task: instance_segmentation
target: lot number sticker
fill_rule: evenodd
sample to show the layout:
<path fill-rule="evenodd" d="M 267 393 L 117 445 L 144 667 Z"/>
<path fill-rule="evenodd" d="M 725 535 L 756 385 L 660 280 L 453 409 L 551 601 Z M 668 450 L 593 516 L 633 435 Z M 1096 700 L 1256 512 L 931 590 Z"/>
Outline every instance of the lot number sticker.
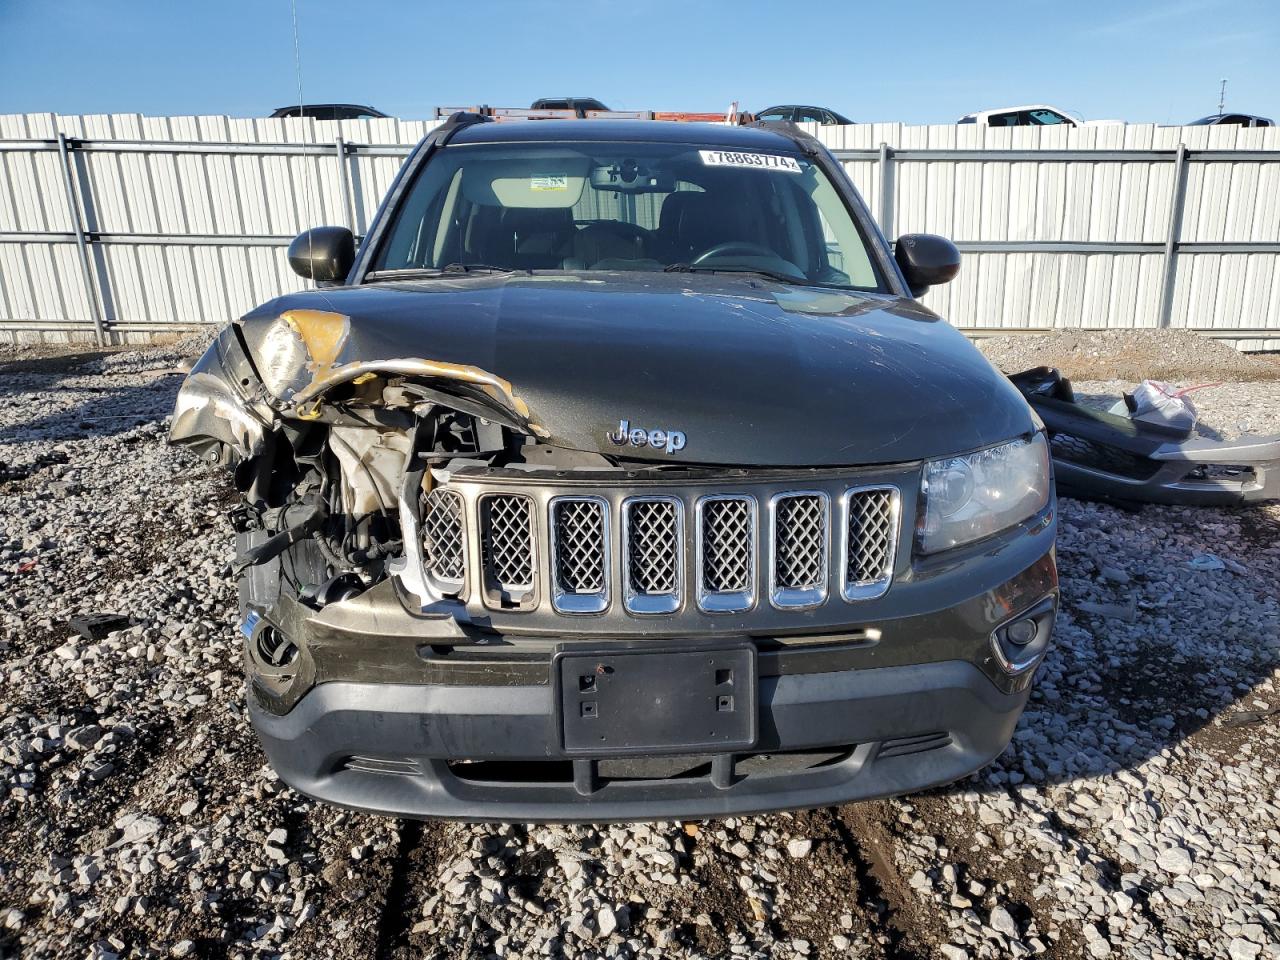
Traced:
<path fill-rule="evenodd" d="M 699 153 L 704 165 L 777 170 L 793 173 L 801 173 L 802 169 L 798 161 L 791 157 L 753 153 L 746 153 L 711 150 L 700 150 Z"/>
<path fill-rule="evenodd" d="M 530 187 L 532 192 L 563 192 L 568 190 L 567 174 L 536 174 L 531 176 Z"/>

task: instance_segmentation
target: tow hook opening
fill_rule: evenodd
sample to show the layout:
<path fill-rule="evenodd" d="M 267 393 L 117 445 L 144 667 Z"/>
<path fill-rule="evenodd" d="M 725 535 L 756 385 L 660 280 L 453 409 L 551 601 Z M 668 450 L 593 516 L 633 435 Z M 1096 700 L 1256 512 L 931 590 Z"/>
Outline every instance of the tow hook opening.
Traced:
<path fill-rule="evenodd" d="M 1003 671 L 1012 676 L 1023 674 L 1037 666 L 1047 651 L 1051 637 L 1057 601 L 1052 597 L 1046 597 L 1032 607 L 1010 619 L 995 629 L 991 635 L 991 647 Z"/>

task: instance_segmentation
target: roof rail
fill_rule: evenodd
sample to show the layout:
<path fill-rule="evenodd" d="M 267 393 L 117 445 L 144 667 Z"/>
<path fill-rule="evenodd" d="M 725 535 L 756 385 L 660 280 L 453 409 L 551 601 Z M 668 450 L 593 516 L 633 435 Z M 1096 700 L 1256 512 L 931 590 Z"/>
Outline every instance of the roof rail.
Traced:
<path fill-rule="evenodd" d="M 759 119 L 754 118 L 742 124 L 756 128 L 768 130 L 786 137 L 797 143 L 805 153 L 811 155 L 822 148 L 821 142 L 806 131 L 802 129 L 795 122 L 787 120 Z"/>
<path fill-rule="evenodd" d="M 755 120 L 753 115 L 739 110 L 735 101 L 727 112 L 640 111 L 584 110 L 581 115 L 574 109 L 537 109 L 492 107 L 487 105 L 464 107 L 435 107 L 434 119 L 464 115 L 474 115 L 495 121 L 540 120 L 554 119 L 559 120 L 585 119 L 602 120 L 614 119 L 633 120 L 652 120 L 676 122 L 713 122 L 734 125 L 744 125 Z"/>
<path fill-rule="evenodd" d="M 459 110 L 448 115 L 446 120 L 432 132 L 436 143 L 443 146 L 460 130 L 468 126 L 478 123 L 491 122 L 491 118 L 478 113 Z"/>

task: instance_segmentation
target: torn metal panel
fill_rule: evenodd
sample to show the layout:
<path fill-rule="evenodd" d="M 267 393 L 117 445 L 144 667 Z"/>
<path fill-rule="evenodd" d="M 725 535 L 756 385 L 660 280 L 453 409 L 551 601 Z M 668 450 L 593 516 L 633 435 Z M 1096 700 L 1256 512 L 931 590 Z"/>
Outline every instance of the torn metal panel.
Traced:
<path fill-rule="evenodd" d="M 285 309 L 275 320 L 245 322 L 243 328 L 263 383 L 273 396 L 285 404 L 285 412 L 305 420 L 317 419 L 321 402 L 327 393 L 344 384 L 359 385 L 379 376 L 413 378 L 437 382 L 446 390 L 464 385 L 464 398 L 481 401 L 510 423 L 536 436 L 548 437 L 547 429 L 533 420 L 527 402 L 516 393 L 511 382 L 476 365 L 409 355 L 379 358 L 369 357 L 365 346 L 353 337 L 352 317 L 340 312 L 305 308 Z"/>
<path fill-rule="evenodd" d="M 199 452 L 218 454 L 217 443 L 231 450 L 241 459 L 253 457 L 262 451 L 275 414 L 266 404 L 249 394 L 246 385 L 256 383 L 257 379 L 232 330 L 224 330 L 192 368 L 179 390 L 171 423 L 169 439 L 171 443 L 195 446 Z"/>
<path fill-rule="evenodd" d="M 1082 499 L 1191 505 L 1225 506 L 1280 498 L 1280 436 L 1245 436 L 1230 442 L 1191 436 L 1189 431 L 1135 420 L 1087 408 L 1075 402 L 1070 382 L 1052 368 L 1037 368 L 1010 376 L 1045 425 L 1049 435 L 1058 493 Z"/>
<path fill-rule="evenodd" d="M 291 396 L 290 401 L 295 410 L 306 412 L 311 410 L 318 399 L 338 385 L 350 382 L 354 383 L 369 375 L 385 375 L 454 381 L 475 386 L 501 410 L 510 414 L 533 434 L 542 437 L 548 436 L 546 429 L 531 420 L 528 405 L 515 394 L 510 382 L 473 366 L 448 363 L 418 358 L 397 358 L 377 361 L 355 361 L 331 368 L 321 375 L 317 375 L 308 385 Z"/>

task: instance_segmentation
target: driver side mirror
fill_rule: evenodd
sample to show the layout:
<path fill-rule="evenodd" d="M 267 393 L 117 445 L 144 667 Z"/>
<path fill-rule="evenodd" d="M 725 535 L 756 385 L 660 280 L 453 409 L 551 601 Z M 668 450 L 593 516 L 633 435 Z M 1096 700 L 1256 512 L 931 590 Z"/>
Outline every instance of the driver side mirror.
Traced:
<path fill-rule="evenodd" d="M 352 232 L 345 227 L 331 226 L 322 226 L 301 233 L 290 243 L 287 256 L 291 269 L 300 276 L 320 282 L 344 281 L 354 261 L 355 245 Z"/>
<path fill-rule="evenodd" d="M 957 274 L 960 266 L 960 253 L 954 243 L 943 237 L 930 234 L 906 234 L 898 239 L 895 248 L 895 258 L 914 297 L 920 297 L 930 287 L 950 282 Z"/>

